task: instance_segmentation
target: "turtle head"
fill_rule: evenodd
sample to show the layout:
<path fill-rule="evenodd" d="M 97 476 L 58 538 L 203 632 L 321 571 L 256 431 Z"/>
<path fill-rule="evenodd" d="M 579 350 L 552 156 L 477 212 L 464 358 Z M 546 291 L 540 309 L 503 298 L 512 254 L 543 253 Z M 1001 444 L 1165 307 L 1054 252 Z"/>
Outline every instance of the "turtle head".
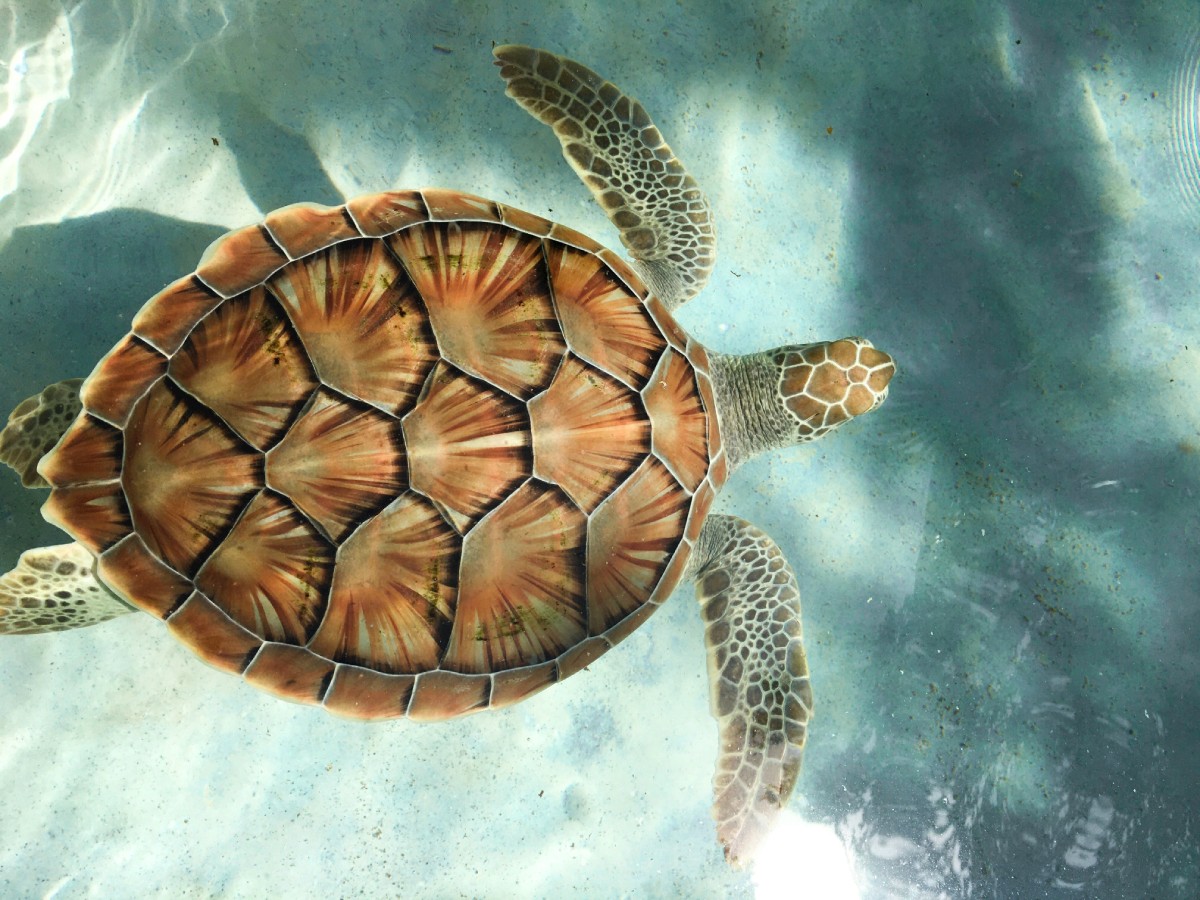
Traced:
<path fill-rule="evenodd" d="M 760 452 L 816 440 L 852 418 L 877 408 L 885 400 L 896 365 L 890 356 L 860 337 L 849 337 L 834 341 L 782 347 L 744 356 L 711 353 L 713 384 L 726 452 L 731 470 Z"/>
<path fill-rule="evenodd" d="M 857 337 L 848 337 L 836 341 L 781 348 L 773 352 L 773 361 L 778 370 L 778 391 L 787 413 L 794 421 L 796 430 L 795 443 L 817 440 L 852 418 L 876 409 L 887 397 L 889 383 L 896 369 L 893 359 L 886 353 L 874 348 L 870 341 Z"/>

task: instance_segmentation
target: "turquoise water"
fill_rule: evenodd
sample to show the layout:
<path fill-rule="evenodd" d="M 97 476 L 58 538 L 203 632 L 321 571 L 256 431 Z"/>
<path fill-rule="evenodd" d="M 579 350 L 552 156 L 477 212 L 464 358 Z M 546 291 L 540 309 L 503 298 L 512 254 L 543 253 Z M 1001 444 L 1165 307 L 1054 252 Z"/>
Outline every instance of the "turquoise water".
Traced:
<path fill-rule="evenodd" d="M 148 617 L 130 617 L 71 634 L 6 639 L 0 647 L 0 895 L 7 897 L 525 896 L 1090 897 L 1193 898 L 1200 890 L 1196 811 L 1200 550 L 1200 347 L 1195 60 L 1200 13 L 1194 1 L 664 4 L 396 3 L 234 2 L 23 2 L 0 8 L 0 407 L 9 408 L 50 381 L 88 373 L 148 295 L 187 270 L 216 235 L 297 199 L 324 202 L 396 186 L 442 185 L 495 197 L 618 244 L 548 133 L 507 100 L 489 58 L 492 42 L 527 42 L 577 57 L 641 99 L 716 207 L 720 263 L 707 290 L 680 318 L 706 344 L 732 352 L 861 332 L 898 357 L 901 369 L 885 407 L 822 443 L 762 458 L 741 470 L 717 503 L 773 533 L 800 577 L 818 710 L 791 815 L 756 871 L 730 873 L 721 859 L 707 811 L 716 732 L 708 716 L 702 625 L 687 589 L 629 640 L 572 680 L 512 710 L 439 725 L 356 724 L 275 700 L 199 663 Z M 0 478 L 1 567 L 28 547 L 62 540 L 36 513 L 40 498 Z"/>

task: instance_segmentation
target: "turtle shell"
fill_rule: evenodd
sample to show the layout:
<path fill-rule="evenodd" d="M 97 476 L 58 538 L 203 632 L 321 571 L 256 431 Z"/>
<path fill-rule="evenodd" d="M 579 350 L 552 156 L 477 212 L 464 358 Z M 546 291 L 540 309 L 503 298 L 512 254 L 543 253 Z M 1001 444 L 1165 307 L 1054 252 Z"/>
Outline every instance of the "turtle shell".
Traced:
<path fill-rule="evenodd" d="M 98 556 L 98 577 L 128 602 L 165 620 L 171 632 L 206 661 L 286 698 L 358 718 L 443 718 L 515 702 L 583 668 L 641 624 L 675 587 L 725 471 L 706 356 L 618 256 L 578 233 L 531 214 L 458 192 L 426 190 L 366 195 L 335 209 L 302 203 L 269 214 L 264 223 L 227 234 L 208 249 L 196 270 L 152 298 L 81 388 L 83 410 L 39 469 L 53 490 L 42 512 Z"/>

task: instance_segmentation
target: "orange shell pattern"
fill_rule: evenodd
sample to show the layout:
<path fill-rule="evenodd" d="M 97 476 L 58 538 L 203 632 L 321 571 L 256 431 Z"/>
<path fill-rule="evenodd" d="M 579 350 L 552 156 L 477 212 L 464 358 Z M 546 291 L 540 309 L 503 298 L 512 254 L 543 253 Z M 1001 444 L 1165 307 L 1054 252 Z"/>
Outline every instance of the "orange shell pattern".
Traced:
<path fill-rule="evenodd" d="M 54 488 L 43 512 L 98 556 L 98 574 L 113 591 L 160 619 L 205 661 L 286 698 L 357 718 L 443 718 L 515 702 L 579 670 L 628 634 L 672 592 L 726 471 L 704 349 L 688 338 L 621 259 L 580 234 L 530 214 L 458 192 L 428 190 L 367 195 L 335 209 L 301 204 L 271 213 L 263 224 L 231 233 L 209 248 L 197 270 L 152 298 L 82 388 L 84 409 L 41 468 Z"/>

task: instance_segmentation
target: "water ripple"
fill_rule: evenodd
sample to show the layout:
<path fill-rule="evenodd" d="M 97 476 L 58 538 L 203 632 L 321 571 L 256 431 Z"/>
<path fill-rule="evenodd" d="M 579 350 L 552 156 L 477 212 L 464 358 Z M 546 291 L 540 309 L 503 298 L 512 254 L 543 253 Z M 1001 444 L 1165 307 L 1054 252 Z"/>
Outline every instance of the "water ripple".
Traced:
<path fill-rule="evenodd" d="M 1176 183 L 1192 216 L 1200 215 L 1200 28 L 1191 35 L 1185 54 L 1171 79 L 1170 96 L 1172 112 L 1172 132 L 1171 147 L 1176 166 L 1175 171 Z"/>
<path fill-rule="evenodd" d="M 35 41 L 18 46 L 7 60 L 0 59 L 0 153 L 0 200 L 14 192 L 19 182 L 19 161 L 32 140 L 46 112 L 57 102 L 67 97 L 74 69 L 74 48 L 69 25 L 64 11 L 43 37 Z"/>

